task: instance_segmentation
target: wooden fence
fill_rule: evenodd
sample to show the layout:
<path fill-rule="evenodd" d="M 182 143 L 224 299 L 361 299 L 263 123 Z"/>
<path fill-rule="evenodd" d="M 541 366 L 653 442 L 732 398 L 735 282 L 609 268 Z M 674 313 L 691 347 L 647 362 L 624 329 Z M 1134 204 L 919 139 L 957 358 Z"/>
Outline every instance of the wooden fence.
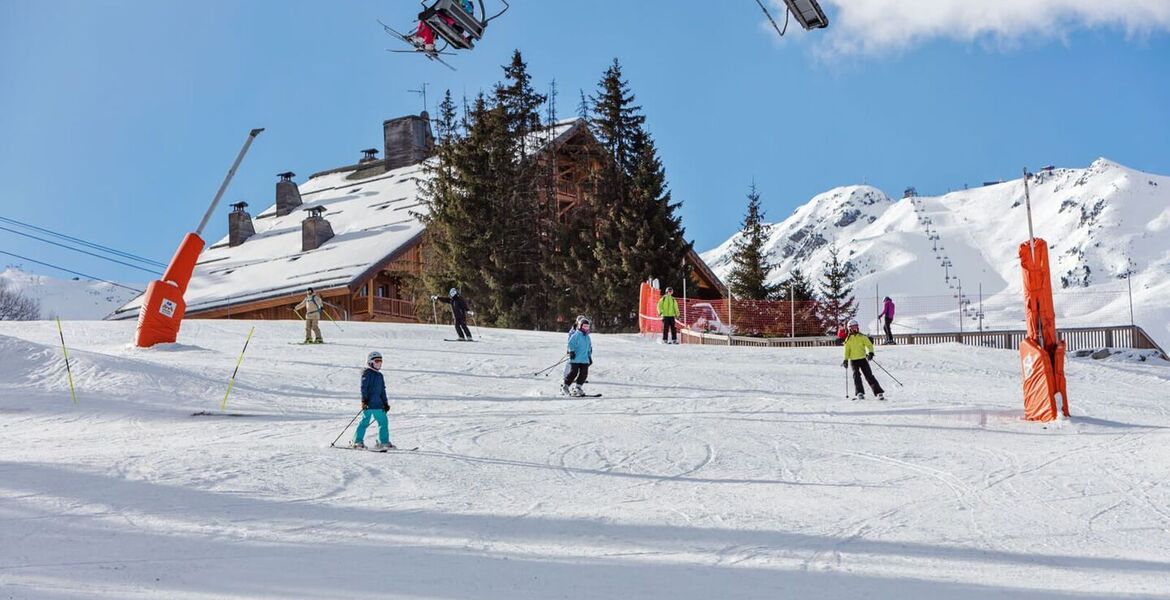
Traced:
<path fill-rule="evenodd" d="M 1058 329 L 1058 333 L 1065 342 L 1068 352 L 1082 349 L 1111 348 L 1154 349 L 1166 357 L 1166 352 L 1139 326 L 1113 326 L 1109 327 L 1083 327 Z M 1002 349 L 1017 349 L 1027 333 L 1023 330 L 1003 330 L 999 331 L 982 331 L 897 334 L 893 335 L 896 345 L 906 345 L 956 343 Z M 838 342 L 834 336 L 761 338 L 704 333 L 684 329 L 680 333 L 683 342 L 696 344 L 767 347 L 796 347 L 833 346 Z M 874 344 L 881 345 L 885 343 L 884 335 L 874 335 Z"/>

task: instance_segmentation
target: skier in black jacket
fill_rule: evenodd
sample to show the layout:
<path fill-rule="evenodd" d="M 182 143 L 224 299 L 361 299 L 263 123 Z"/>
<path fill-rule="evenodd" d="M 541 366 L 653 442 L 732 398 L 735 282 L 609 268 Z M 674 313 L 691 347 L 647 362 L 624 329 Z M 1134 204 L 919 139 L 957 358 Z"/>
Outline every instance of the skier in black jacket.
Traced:
<path fill-rule="evenodd" d="M 452 312 L 456 331 L 460 341 L 474 341 L 471 332 L 467 326 L 466 321 L 466 317 L 470 312 L 467 304 L 457 289 L 453 287 L 449 291 L 449 297 L 444 298 L 436 296 L 431 297 L 432 301 L 437 300 L 451 305 Z"/>

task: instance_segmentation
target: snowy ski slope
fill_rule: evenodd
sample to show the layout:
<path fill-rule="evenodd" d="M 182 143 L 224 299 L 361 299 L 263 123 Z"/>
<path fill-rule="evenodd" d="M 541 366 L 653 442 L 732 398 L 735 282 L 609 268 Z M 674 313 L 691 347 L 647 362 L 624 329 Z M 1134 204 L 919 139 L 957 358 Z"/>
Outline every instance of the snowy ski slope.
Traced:
<path fill-rule="evenodd" d="M 149 350 L 132 348 L 133 322 L 65 322 L 79 403 L 71 404 L 55 323 L 0 323 L 0 598 L 123 599 L 349 598 L 534 599 L 561 598 L 1170 598 L 1170 368 L 1162 364 L 1073 360 L 1068 369 L 1074 419 L 1047 427 L 1022 422 L 1015 352 L 954 346 L 880 348 L 878 360 L 907 385 L 901 389 L 879 370 L 893 401 L 846 402 L 839 349 L 765 349 L 656 345 L 633 336 L 596 335 L 590 400 L 559 397 L 554 377 L 532 376 L 563 352 L 564 334 L 484 330 L 482 344 L 443 343 L 447 327 L 345 323 L 343 332 L 326 323 L 326 346 L 301 346 L 299 322 L 188 321 L 177 345 Z M 419 452 L 382 454 L 332 450 L 329 445 L 356 412 L 359 366 L 373 348 L 386 354 L 393 440 Z M 244 339 L 250 326 L 257 326 L 227 409 L 244 416 L 192 417 L 197 411 L 217 411 Z"/>

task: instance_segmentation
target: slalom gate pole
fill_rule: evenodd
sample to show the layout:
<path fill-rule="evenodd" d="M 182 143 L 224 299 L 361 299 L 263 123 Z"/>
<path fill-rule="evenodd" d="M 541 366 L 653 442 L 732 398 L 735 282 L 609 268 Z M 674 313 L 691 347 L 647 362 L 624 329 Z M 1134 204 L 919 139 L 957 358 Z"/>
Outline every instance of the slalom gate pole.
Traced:
<path fill-rule="evenodd" d="M 550 366 L 534 373 L 534 377 L 543 373 L 547 376 L 549 372 L 556 367 L 562 364 L 569 359 L 567 355 L 562 359 Z"/>
<path fill-rule="evenodd" d="M 247 348 L 255 329 L 254 325 L 250 330 L 234 370 L 229 380 L 228 387 L 223 400 L 221 403 L 221 410 L 225 410 L 228 400 L 228 398 L 233 387 L 235 378 L 241 365 Z"/>
<path fill-rule="evenodd" d="M 67 376 L 70 388 L 71 397 L 74 404 L 78 403 L 75 392 L 67 350 L 64 339 L 62 326 L 59 318 L 56 318 L 57 323 L 62 346 L 65 363 L 67 371 Z"/>
<path fill-rule="evenodd" d="M 875 360 L 869 361 L 872 362 L 876 365 L 892 379 L 901 387 L 905 386 L 895 377 L 879 363 Z"/>
<path fill-rule="evenodd" d="M 337 437 L 329 446 L 334 447 L 336 443 L 345 433 L 353 424 L 357 419 L 364 412 L 364 408 L 358 412 Z"/>

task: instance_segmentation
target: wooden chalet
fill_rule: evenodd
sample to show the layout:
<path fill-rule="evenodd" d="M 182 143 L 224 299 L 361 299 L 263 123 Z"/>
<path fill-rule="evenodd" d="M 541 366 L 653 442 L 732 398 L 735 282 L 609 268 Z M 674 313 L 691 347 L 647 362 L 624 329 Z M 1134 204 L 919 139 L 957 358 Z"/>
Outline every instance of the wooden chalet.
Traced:
<path fill-rule="evenodd" d="M 424 292 L 412 292 L 410 283 L 421 274 L 426 229 L 419 218 L 428 208 L 420 199 L 421 184 L 428 176 L 423 164 L 432 153 L 433 140 L 427 113 L 384 121 L 384 158 L 376 159 L 377 149 L 362 150 L 363 158 L 355 164 L 316 173 L 298 187 L 291 172 L 281 173 L 276 186 L 276 202 L 253 219 L 242 202 L 231 205 L 228 236 L 207 248 L 201 256 L 186 294 L 187 318 L 280 320 L 299 318 L 292 309 L 311 287 L 329 304 L 329 317 L 339 320 L 406 322 L 428 321 L 432 310 Z M 582 119 L 559 121 L 534 143 L 536 160 L 551 161 L 554 183 L 540 191 L 552 218 L 562 219 L 589 194 L 591 180 L 603 164 L 604 153 Z M 716 298 L 725 294 L 726 288 L 693 250 L 686 258 L 691 265 L 691 296 Z M 136 318 L 141 299 L 136 299 L 111 314 L 110 319 Z"/>

